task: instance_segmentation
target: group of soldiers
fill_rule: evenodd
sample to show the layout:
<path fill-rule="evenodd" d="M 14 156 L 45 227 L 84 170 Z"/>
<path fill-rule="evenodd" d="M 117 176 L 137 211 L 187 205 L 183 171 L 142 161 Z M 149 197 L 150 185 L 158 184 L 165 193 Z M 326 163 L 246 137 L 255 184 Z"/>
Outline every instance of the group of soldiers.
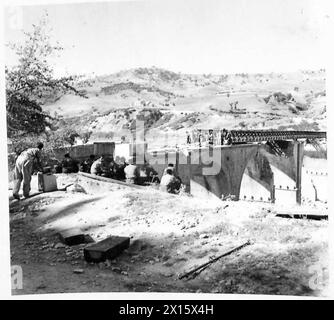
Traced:
<path fill-rule="evenodd" d="M 96 159 L 95 155 L 90 155 L 88 159 L 80 162 L 72 158 L 69 153 L 66 153 L 62 161 L 55 165 L 54 168 L 56 173 L 75 173 L 79 171 L 114 179 L 123 180 L 130 184 L 136 184 L 140 185 L 155 184 L 160 185 L 160 189 L 173 194 L 179 193 L 182 185 L 182 181 L 176 174 L 173 164 L 169 164 L 164 171 L 160 182 L 157 172 L 148 163 L 140 164 L 136 164 L 135 157 L 131 158 L 127 161 L 119 161 L 115 162 L 112 156 L 108 155 L 103 155 Z M 20 200 L 19 191 L 23 181 L 23 196 L 28 199 L 31 187 L 30 184 L 32 175 L 34 171 L 41 172 L 45 172 L 41 162 L 41 151 L 43 148 L 43 143 L 38 143 L 36 148 L 30 148 L 22 152 L 16 159 L 14 171 L 14 177 L 13 198 Z"/>
<path fill-rule="evenodd" d="M 115 162 L 112 156 L 104 155 L 96 159 L 95 155 L 90 155 L 88 159 L 80 162 L 72 158 L 69 153 L 66 153 L 62 161 L 57 164 L 54 168 L 56 173 L 75 173 L 80 171 L 114 179 L 125 180 L 127 183 L 143 185 L 152 183 L 159 184 L 161 189 L 171 193 L 179 193 L 182 185 L 181 179 L 176 174 L 173 164 L 169 164 L 165 170 L 160 181 L 156 171 L 150 165 L 146 163 L 140 165 L 135 163 L 135 158 L 130 159 L 126 162 L 122 161 Z M 43 143 L 38 142 L 35 148 L 30 148 L 22 152 L 16 159 L 14 171 L 14 178 L 13 197 L 20 200 L 19 191 L 23 180 L 23 194 L 25 198 L 29 197 L 31 177 L 34 170 L 41 172 L 44 170 L 41 163 L 41 151 L 43 148 Z M 206 131 L 199 129 L 191 132 L 187 132 L 187 144 L 194 144 L 198 146 L 228 145 L 232 143 L 231 135 L 228 130 L 224 129 L 215 131 L 211 129 Z"/>
<path fill-rule="evenodd" d="M 173 164 L 168 164 L 164 171 L 160 182 L 158 174 L 153 167 L 146 162 L 142 164 L 136 164 L 135 157 L 130 158 L 127 162 L 120 163 L 116 163 L 111 156 L 107 156 L 103 155 L 92 164 L 90 171 L 90 173 L 101 176 L 120 180 L 124 180 L 129 184 L 145 185 L 152 184 L 160 185 L 160 189 L 167 192 L 176 194 L 180 191 L 182 183 L 181 179 L 176 174 Z"/>
<path fill-rule="evenodd" d="M 226 129 L 214 131 L 213 129 L 206 130 L 196 129 L 198 130 L 194 130 L 191 132 L 186 131 L 187 139 L 187 144 L 194 144 L 200 147 L 204 146 L 223 145 L 230 145 L 232 142 L 231 136 L 230 132 Z"/>

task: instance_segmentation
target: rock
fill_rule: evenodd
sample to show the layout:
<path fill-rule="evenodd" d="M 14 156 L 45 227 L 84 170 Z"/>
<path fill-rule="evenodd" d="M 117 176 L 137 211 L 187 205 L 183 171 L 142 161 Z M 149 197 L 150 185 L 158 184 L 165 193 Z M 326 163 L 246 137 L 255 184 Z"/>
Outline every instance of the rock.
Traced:
<path fill-rule="evenodd" d="M 43 284 L 38 285 L 36 288 L 37 290 L 41 289 L 45 289 L 47 286 L 46 285 L 42 283 Z"/>
<path fill-rule="evenodd" d="M 122 276 L 123 275 L 126 275 L 127 277 L 128 273 L 129 272 L 124 271 L 121 271 Z"/>
<path fill-rule="evenodd" d="M 74 183 L 74 184 L 66 188 L 66 192 L 70 192 L 74 193 L 78 192 L 83 193 L 87 193 L 84 188 L 80 185 L 76 183 Z"/>
<path fill-rule="evenodd" d="M 85 271 L 82 269 L 75 269 L 74 268 L 73 273 L 80 274 L 81 274 Z"/>
<path fill-rule="evenodd" d="M 199 235 L 200 240 L 201 239 L 205 239 L 210 237 L 206 234 L 203 234 Z"/>
<path fill-rule="evenodd" d="M 175 274 L 171 273 L 167 273 L 163 274 L 165 277 L 171 277 Z"/>
<path fill-rule="evenodd" d="M 67 246 L 61 243 L 57 243 L 54 247 L 55 249 L 64 248 Z"/>
<path fill-rule="evenodd" d="M 228 286 L 232 286 L 234 283 L 233 279 L 228 279 L 225 281 L 225 285 Z"/>
<path fill-rule="evenodd" d="M 106 260 L 105 263 L 106 268 L 107 267 L 111 267 L 111 263 L 110 260 Z"/>
<path fill-rule="evenodd" d="M 116 267 L 113 267 L 111 270 L 114 272 L 121 273 L 122 272 L 120 268 Z"/>

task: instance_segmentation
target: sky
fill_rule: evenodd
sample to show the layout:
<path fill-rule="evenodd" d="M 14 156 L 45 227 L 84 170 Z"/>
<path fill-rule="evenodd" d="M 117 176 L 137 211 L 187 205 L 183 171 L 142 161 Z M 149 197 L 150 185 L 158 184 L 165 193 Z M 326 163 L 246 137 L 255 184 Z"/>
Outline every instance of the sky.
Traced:
<path fill-rule="evenodd" d="M 325 67 L 325 61 L 327 26 L 331 18 L 326 9 L 327 0 L 185 0 L 173 1 L 153 0 L 149 1 L 123 1 L 72 3 L 7 7 L 5 11 L 5 41 L 18 42 L 23 40 L 22 30 L 26 31 L 31 30 L 31 25 L 38 22 L 45 11 L 48 13 L 52 39 L 61 43 L 64 48 L 61 57 L 53 61 L 56 74 L 107 74 L 130 68 L 155 66 L 177 72 L 190 73 L 210 73 L 217 74 L 247 72 L 284 72 L 305 69 L 319 69 Z M 12 53 L 6 48 L 6 65 L 13 65 L 16 60 Z"/>

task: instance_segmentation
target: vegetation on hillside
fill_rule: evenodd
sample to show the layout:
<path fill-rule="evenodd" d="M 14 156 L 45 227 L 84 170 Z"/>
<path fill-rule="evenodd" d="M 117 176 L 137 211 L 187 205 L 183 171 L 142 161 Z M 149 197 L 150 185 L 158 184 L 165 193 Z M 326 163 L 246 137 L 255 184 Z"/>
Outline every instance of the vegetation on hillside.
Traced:
<path fill-rule="evenodd" d="M 7 120 L 8 136 L 13 142 L 20 141 L 20 145 L 15 149 L 20 149 L 23 141 L 35 139 L 35 135 L 45 134 L 49 136 L 47 130 L 55 130 L 53 123 L 54 118 L 44 111 L 42 107 L 47 101 L 52 100 L 57 96 L 70 93 L 80 96 L 85 96 L 75 88 L 75 82 L 78 78 L 73 76 L 55 78 L 53 68 L 48 60 L 64 49 L 57 43 L 52 43 L 49 33 L 47 15 L 40 20 L 38 24 L 32 26 L 32 31 L 24 33 L 25 37 L 24 44 L 12 43 L 8 44 L 18 57 L 18 61 L 16 65 L 12 67 L 6 67 L 6 100 Z"/>

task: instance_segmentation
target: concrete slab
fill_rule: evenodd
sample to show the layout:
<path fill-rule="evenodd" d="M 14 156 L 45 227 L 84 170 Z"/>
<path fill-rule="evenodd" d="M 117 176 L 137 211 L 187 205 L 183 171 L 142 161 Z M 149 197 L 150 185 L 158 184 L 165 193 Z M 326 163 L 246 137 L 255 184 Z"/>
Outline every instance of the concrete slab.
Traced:
<path fill-rule="evenodd" d="M 82 230 L 78 229 L 68 229 L 70 230 L 65 230 L 58 233 L 58 236 L 61 242 L 69 246 L 78 245 L 78 244 L 95 242 L 94 241 L 90 236 L 83 233 Z"/>
<path fill-rule="evenodd" d="M 84 257 L 87 262 L 97 262 L 95 263 L 106 261 L 107 259 L 111 260 L 120 255 L 123 251 L 129 247 L 130 241 L 129 237 L 112 236 L 97 243 L 93 244 L 89 246 L 84 249 Z"/>

